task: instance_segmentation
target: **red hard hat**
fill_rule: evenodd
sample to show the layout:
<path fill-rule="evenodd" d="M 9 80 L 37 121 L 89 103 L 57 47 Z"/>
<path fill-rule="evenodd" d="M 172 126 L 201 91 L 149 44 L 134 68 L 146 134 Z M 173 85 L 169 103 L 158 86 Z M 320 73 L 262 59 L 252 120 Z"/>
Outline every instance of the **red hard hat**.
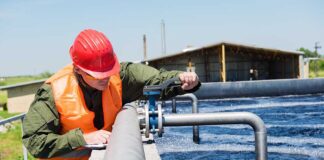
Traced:
<path fill-rule="evenodd" d="M 82 70 L 87 73 L 96 78 L 101 79 L 106 78 L 114 74 L 119 73 L 120 67 L 118 60 L 114 52 L 111 44 L 107 37 L 102 33 L 91 29 L 87 29 L 79 33 L 70 49 L 70 55 L 74 64 Z"/>

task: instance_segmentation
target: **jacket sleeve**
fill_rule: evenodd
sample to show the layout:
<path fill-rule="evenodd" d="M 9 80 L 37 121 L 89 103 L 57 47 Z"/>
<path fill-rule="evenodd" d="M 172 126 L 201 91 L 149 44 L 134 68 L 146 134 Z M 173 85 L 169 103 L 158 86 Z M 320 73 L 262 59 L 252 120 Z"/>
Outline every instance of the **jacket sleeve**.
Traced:
<path fill-rule="evenodd" d="M 68 132 L 60 136 L 60 127 L 59 116 L 57 111 L 55 105 L 51 91 L 50 85 L 44 84 L 37 92 L 35 98 L 28 111 L 24 119 L 23 124 L 23 143 L 28 150 L 34 157 L 39 158 L 49 158 L 57 156 L 63 154 L 67 153 L 85 144 L 86 144 L 80 129 L 75 129 Z"/>
<path fill-rule="evenodd" d="M 129 63 L 122 63 L 121 66 L 121 71 L 120 75 L 122 79 L 123 87 L 122 86 L 123 92 L 123 104 L 139 99 L 139 98 L 143 99 L 143 89 L 145 85 L 155 85 L 163 83 L 164 81 L 177 76 L 183 71 L 174 71 L 158 70 L 152 67 L 145 65 L 136 63 L 131 63 L 127 62 Z M 160 99 L 167 99 L 177 95 L 187 93 L 188 91 L 187 92 L 181 89 L 181 87 L 175 87 L 173 88 L 164 90 L 160 95 Z"/>

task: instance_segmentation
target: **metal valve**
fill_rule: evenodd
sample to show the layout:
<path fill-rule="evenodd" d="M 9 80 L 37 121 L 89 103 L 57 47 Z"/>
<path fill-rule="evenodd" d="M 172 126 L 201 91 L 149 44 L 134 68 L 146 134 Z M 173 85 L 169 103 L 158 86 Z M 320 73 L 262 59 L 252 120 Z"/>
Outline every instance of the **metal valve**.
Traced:
<path fill-rule="evenodd" d="M 182 84 L 181 83 L 178 76 L 174 78 L 170 79 L 159 85 L 144 86 L 143 93 L 143 94 L 147 96 L 149 100 L 147 104 L 145 104 L 144 109 L 144 111 L 141 111 L 142 113 L 140 120 L 140 126 L 144 133 L 147 138 L 148 138 L 150 133 L 154 133 L 152 134 L 158 133 L 158 137 L 162 137 L 163 131 L 163 118 L 162 107 L 161 103 L 156 103 L 156 100 L 159 98 L 161 91 L 167 88 L 180 86 Z"/>

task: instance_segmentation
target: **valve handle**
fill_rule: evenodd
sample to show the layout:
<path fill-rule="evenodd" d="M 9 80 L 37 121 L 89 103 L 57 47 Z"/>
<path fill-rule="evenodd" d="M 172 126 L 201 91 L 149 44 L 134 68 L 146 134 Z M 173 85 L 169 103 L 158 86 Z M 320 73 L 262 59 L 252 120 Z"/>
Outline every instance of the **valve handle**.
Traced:
<path fill-rule="evenodd" d="M 143 90 L 144 94 L 145 92 L 158 91 L 165 90 L 163 89 L 169 88 L 181 86 L 181 82 L 179 77 L 176 77 L 169 79 L 162 83 L 163 84 L 156 85 L 144 86 Z"/>

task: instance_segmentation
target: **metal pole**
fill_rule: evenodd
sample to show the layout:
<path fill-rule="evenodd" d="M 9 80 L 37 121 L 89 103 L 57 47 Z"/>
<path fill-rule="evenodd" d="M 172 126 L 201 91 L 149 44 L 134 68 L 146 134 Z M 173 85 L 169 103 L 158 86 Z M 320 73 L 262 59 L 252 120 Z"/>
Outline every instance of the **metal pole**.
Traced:
<path fill-rule="evenodd" d="M 146 36 L 144 33 L 143 38 L 143 43 L 144 47 L 143 45 L 144 57 L 144 62 L 148 61 L 147 60 L 147 51 L 146 40 Z"/>
<path fill-rule="evenodd" d="M 162 107 L 165 107 L 166 105 L 165 99 L 164 101 L 163 99 L 161 103 Z"/>
<path fill-rule="evenodd" d="M 109 159 L 110 160 L 118 160 L 122 159 L 133 160 L 141 160 L 145 159 L 145 156 L 143 146 L 142 139 L 140 131 L 138 117 L 136 109 L 135 104 L 126 104 L 123 108 L 118 114 L 115 121 L 110 139 L 106 151 L 104 158 L 105 160 Z"/>
<path fill-rule="evenodd" d="M 190 99 L 192 103 L 192 113 L 196 114 L 196 113 L 200 112 L 198 110 L 198 101 L 197 97 L 193 94 L 191 93 L 187 93 L 189 94 L 180 95 L 175 97 L 174 102 L 174 106 L 176 105 L 175 99 Z M 193 139 L 194 143 L 199 144 L 200 140 L 199 135 L 199 126 L 195 125 L 193 127 Z M 176 107 L 174 107 L 175 110 L 176 113 Z M 172 109 L 173 111 L 173 108 Z"/>
<path fill-rule="evenodd" d="M 180 126 L 203 125 L 207 125 L 230 124 L 247 124 L 251 126 L 254 130 L 255 137 L 255 141 L 256 145 L 255 144 L 256 160 L 267 160 L 267 134 L 265 125 L 261 118 L 256 115 L 252 113 L 246 112 L 228 112 L 226 113 L 211 113 L 189 114 L 178 114 L 164 115 L 163 120 L 163 126 Z"/>
<path fill-rule="evenodd" d="M 172 100 L 172 113 L 176 113 L 176 99 L 174 97 Z"/>
<path fill-rule="evenodd" d="M 161 21 L 161 35 L 162 49 L 162 55 L 165 55 L 166 53 L 166 41 L 165 28 L 165 24 L 163 18 Z"/>
<path fill-rule="evenodd" d="M 28 160 L 28 153 L 26 148 L 22 143 L 23 154 L 24 160 Z M 22 137 L 23 135 L 23 116 L 21 119 L 21 127 Z"/>

